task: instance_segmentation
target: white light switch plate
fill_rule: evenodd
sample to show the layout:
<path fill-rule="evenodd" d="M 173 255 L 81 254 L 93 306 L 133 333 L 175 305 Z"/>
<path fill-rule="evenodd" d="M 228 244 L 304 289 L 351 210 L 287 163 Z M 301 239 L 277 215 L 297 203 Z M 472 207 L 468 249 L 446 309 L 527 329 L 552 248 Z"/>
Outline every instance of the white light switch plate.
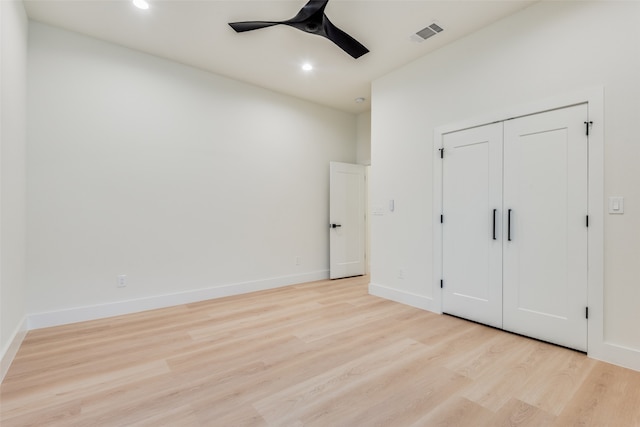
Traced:
<path fill-rule="evenodd" d="M 609 197 L 609 213 L 612 214 L 623 214 L 624 212 L 624 198 L 620 196 L 616 196 L 612 197 Z"/>

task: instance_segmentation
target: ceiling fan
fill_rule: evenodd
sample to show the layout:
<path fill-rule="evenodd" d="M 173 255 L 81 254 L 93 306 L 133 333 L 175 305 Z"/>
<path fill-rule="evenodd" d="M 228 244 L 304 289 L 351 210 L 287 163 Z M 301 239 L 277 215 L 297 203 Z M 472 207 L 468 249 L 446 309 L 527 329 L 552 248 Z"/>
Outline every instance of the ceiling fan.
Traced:
<path fill-rule="evenodd" d="M 328 18 L 324 12 L 328 0 L 310 0 L 298 13 L 295 17 L 285 21 L 258 21 L 234 22 L 228 24 L 237 32 L 244 32 L 264 28 L 281 24 L 290 26 L 306 32 L 324 37 L 330 40 L 355 59 L 356 59 L 370 51 L 355 39 L 335 26 Z"/>

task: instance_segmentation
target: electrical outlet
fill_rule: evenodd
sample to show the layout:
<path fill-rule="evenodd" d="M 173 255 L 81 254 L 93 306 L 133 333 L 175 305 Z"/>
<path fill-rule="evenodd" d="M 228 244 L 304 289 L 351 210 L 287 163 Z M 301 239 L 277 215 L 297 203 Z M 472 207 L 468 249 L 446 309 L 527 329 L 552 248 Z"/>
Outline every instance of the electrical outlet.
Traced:
<path fill-rule="evenodd" d="M 398 278 L 400 279 L 404 279 L 404 271 L 403 269 L 399 269 L 398 272 Z"/>
<path fill-rule="evenodd" d="M 296 266 L 300 266 L 302 263 L 302 258 L 300 256 L 296 256 L 295 259 L 295 264 Z"/>
<path fill-rule="evenodd" d="M 121 288 L 127 286 L 127 275 L 121 275 L 117 276 L 117 287 Z"/>

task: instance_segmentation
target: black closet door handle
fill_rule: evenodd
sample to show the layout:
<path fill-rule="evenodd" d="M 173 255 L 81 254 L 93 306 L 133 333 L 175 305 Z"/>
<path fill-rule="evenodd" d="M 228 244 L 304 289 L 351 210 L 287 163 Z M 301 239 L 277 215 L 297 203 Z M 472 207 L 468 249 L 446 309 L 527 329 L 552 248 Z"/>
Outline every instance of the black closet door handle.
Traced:
<path fill-rule="evenodd" d="M 496 237 L 496 217 L 497 209 L 493 209 L 493 230 L 492 237 L 493 235 L 493 240 L 497 240 Z"/>
<path fill-rule="evenodd" d="M 508 237 L 508 241 L 511 241 L 511 209 L 508 209 L 508 228 L 507 233 Z"/>

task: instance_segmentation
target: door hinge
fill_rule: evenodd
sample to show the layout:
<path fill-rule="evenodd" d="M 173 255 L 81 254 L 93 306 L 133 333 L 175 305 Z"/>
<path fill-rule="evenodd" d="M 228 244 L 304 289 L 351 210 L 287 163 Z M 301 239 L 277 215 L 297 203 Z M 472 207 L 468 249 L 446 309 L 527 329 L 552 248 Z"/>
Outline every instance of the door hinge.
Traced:
<path fill-rule="evenodd" d="M 589 225 L 589 215 L 586 215 L 586 226 L 588 229 Z"/>
<path fill-rule="evenodd" d="M 585 309 L 585 318 L 588 319 L 589 317 L 589 309 L 588 305 Z"/>
<path fill-rule="evenodd" d="M 443 288 L 443 279 L 441 279 L 440 282 L 440 287 Z"/>
<path fill-rule="evenodd" d="M 440 158 L 443 159 L 444 157 L 444 148 L 441 148 L 439 149 L 440 153 Z"/>
<path fill-rule="evenodd" d="M 586 136 L 589 136 L 590 128 L 591 125 L 592 127 L 593 121 L 585 121 L 584 123 L 586 127 Z"/>
<path fill-rule="evenodd" d="M 444 221 L 444 217 L 441 213 L 440 218 L 440 223 L 442 224 Z"/>

